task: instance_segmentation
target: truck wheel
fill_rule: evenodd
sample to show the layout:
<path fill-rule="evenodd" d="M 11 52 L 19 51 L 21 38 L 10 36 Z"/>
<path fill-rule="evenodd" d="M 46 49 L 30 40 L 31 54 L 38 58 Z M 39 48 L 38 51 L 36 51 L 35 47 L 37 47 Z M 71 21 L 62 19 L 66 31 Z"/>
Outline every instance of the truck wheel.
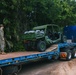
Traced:
<path fill-rule="evenodd" d="M 72 56 L 71 50 L 66 50 L 67 54 L 66 60 L 69 61 L 67 60 L 71 60 Z"/>
<path fill-rule="evenodd" d="M 41 53 L 42 52 L 46 50 L 46 43 L 43 41 L 39 41 L 37 45 L 37 51 L 38 49 Z"/>
<path fill-rule="evenodd" d="M 74 48 L 72 54 L 72 58 L 76 58 L 76 48 Z"/>

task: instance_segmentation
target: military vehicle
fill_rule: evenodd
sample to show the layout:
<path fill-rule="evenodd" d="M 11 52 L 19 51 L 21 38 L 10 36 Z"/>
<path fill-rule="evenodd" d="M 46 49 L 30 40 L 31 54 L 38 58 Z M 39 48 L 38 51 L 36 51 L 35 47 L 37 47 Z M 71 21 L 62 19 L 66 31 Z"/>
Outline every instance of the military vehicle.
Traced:
<path fill-rule="evenodd" d="M 25 49 L 25 50 L 29 51 L 27 50 L 33 50 L 31 49 L 35 50 L 34 49 L 42 52 L 46 50 L 46 48 L 50 46 L 52 44 L 60 42 L 62 39 L 62 33 L 61 35 L 60 30 L 58 26 L 58 25 L 51 24 L 47 24 L 47 25 L 38 26 L 33 28 L 33 29 L 29 31 L 25 31 L 24 33 L 24 37 L 23 35 Z M 64 39 L 64 41 L 65 41 L 65 40 Z"/>

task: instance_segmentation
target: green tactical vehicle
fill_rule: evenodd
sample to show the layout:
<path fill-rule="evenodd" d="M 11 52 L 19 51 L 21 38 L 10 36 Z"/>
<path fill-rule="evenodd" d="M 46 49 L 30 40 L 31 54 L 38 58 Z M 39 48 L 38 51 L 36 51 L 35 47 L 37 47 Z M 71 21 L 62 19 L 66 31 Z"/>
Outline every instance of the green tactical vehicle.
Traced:
<path fill-rule="evenodd" d="M 28 50 L 34 49 L 42 52 L 46 50 L 46 48 L 50 46 L 52 44 L 60 42 L 62 39 L 62 33 L 61 35 L 60 30 L 58 26 L 53 24 L 49 24 L 45 25 L 39 26 L 33 28 L 32 30 L 24 32 L 24 37 L 23 35 L 25 49 L 25 50 L 29 51 Z"/>

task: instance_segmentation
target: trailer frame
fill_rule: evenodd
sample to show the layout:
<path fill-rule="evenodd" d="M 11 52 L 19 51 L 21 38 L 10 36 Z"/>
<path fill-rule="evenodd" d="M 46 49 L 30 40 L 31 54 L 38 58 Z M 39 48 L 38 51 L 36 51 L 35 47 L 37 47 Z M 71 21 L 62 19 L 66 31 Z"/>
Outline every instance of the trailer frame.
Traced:
<path fill-rule="evenodd" d="M 0 69 L 2 74 L 2 67 L 7 67 L 16 65 L 17 66 L 24 64 L 28 62 L 29 62 L 40 59 L 47 59 L 51 60 L 54 59 L 58 59 L 60 57 L 60 53 L 62 53 L 61 50 L 62 49 L 67 49 L 65 50 L 69 49 L 70 51 L 71 47 L 73 50 L 76 46 L 76 43 L 62 43 L 58 44 L 58 47 L 54 50 L 46 52 L 42 52 L 34 54 L 33 54 L 22 56 L 11 58 L 4 59 L 0 60 Z M 71 49 L 71 51 L 72 51 L 72 50 Z M 64 53 L 65 53 L 65 52 L 64 51 Z M 62 58 L 63 58 L 63 57 L 62 56 Z"/>

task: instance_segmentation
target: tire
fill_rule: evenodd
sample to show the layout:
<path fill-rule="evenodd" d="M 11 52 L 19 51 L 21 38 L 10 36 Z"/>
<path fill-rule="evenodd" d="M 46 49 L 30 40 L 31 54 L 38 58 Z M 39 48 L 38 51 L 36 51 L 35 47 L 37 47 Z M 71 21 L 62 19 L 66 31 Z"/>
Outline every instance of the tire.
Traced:
<path fill-rule="evenodd" d="M 44 52 L 46 49 L 46 43 L 43 41 L 39 41 L 37 45 L 37 50 L 41 52 Z"/>
<path fill-rule="evenodd" d="M 72 52 L 72 58 L 76 58 L 76 48 L 74 48 Z"/>
<path fill-rule="evenodd" d="M 66 60 L 68 61 L 72 59 L 72 55 L 71 50 L 68 50 L 66 51 L 67 55 Z"/>

